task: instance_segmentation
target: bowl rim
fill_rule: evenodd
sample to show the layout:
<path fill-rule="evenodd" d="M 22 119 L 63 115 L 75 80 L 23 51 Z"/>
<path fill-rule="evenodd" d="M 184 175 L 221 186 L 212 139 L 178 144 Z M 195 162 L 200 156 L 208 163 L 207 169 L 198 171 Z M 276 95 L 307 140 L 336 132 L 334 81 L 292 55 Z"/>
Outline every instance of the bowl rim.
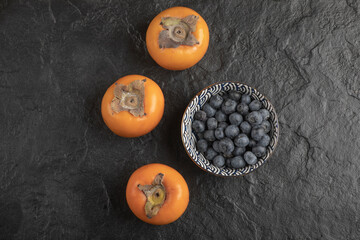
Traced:
<path fill-rule="evenodd" d="M 212 84 L 205 87 L 201 90 L 190 100 L 185 109 L 181 120 L 181 138 L 183 146 L 187 154 L 194 164 L 205 172 L 209 173 L 213 175 L 226 178 L 229 177 L 242 177 L 251 173 L 263 166 L 267 160 L 271 157 L 277 146 L 280 135 L 280 128 L 277 113 L 274 107 L 267 97 L 265 96 L 261 93 L 255 88 L 248 85 L 240 82 L 241 81 L 220 81 L 222 82 L 217 82 Z M 256 168 L 246 173 L 241 174 L 237 175 L 223 175 L 211 172 L 207 170 L 202 167 L 195 161 L 194 160 L 189 153 L 185 145 L 183 135 L 184 134 L 183 123 L 186 112 L 189 106 L 193 101 L 194 99 L 200 95 L 205 90 L 210 88 L 215 85 L 220 85 L 225 83 L 227 83 L 240 84 L 246 86 L 258 93 L 261 94 L 264 99 L 271 105 L 273 109 L 275 114 L 274 115 L 275 117 L 273 122 L 277 122 L 278 133 L 273 146 L 273 150 L 271 150 L 267 158 L 265 158 L 263 164 L 262 164 Z"/>

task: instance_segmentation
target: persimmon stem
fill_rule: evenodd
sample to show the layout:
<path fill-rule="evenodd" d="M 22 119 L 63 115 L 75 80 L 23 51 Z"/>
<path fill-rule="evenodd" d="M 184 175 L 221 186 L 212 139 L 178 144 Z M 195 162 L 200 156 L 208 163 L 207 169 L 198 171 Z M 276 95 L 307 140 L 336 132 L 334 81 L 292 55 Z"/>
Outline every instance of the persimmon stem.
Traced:
<path fill-rule="evenodd" d="M 184 18 L 168 17 L 162 18 L 160 24 L 165 30 L 161 31 L 159 35 L 159 48 L 176 48 L 181 45 L 185 45 L 192 46 L 199 43 L 195 37 L 192 33 L 196 31 L 196 26 L 199 16 L 191 15 Z"/>
<path fill-rule="evenodd" d="M 166 191 L 164 186 L 162 183 L 162 179 L 163 181 L 164 174 L 160 173 L 158 174 L 157 174 L 154 180 L 151 185 L 143 185 L 139 184 L 138 187 L 145 195 L 146 196 L 145 211 L 146 216 L 150 219 L 155 216 L 157 215 L 163 204 L 166 198 Z"/>
<path fill-rule="evenodd" d="M 136 80 L 132 82 L 128 85 L 119 84 L 115 84 L 114 93 L 114 97 L 111 103 L 111 107 L 114 113 L 118 113 L 122 111 L 128 111 L 136 117 L 141 117 L 145 115 L 144 110 L 144 94 L 145 88 L 144 83 L 146 79 L 142 80 Z"/>

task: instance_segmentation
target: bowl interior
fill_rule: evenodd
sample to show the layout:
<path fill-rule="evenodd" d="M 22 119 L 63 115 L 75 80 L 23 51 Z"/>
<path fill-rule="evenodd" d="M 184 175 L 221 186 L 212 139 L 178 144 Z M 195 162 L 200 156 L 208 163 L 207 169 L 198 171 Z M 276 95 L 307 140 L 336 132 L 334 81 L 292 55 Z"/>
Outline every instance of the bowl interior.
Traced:
<path fill-rule="evenodd" d="M 277 115 L 271 103 L 261 94 L 255 89 L 238 82 L 223 82 L 221 83 L 214 84 L 204 89 L 193 98 L 187 107 L 184 113 L 181 125 L 181 135 L 184 146 L 191 159 L 202 169 L 213 174 L 223 176 L 239 176 L 247 174 L 262 166 L 272 153 L 277 144 L 279 133 L 279 127 Z M 212 96 L 222 92 L 232 91 L 231 90 L 237 91 L 243 94 L 251 95 L 252 98 L 259 100 L 270 113 L 270 117 L 269 121 L 272 126 L 270 133 L 271 140 L 264 157 L 259 158 L 257 164 L 238 169 L 223 167 L 225 168 L 219 168 L 210 163 L 201 153 L 196 150 L 196 138 L 192 131 L 192 124 L 195 112 L 199 110 Z"/>

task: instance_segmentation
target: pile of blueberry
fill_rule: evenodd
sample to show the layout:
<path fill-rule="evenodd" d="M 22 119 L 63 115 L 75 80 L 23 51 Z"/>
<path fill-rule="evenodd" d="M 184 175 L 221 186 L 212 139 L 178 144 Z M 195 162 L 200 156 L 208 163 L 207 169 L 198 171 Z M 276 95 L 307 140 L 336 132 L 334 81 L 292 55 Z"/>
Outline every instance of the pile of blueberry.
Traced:
<path fill-rule="evenodd" d="M 258 159 L 266 154 L 266 148 L 270 142 L 270 136 L 268 135 L 271 129 L 271 125 L 269 121 L 270 114 L 268 110 L 264 109 L 261 102 L 250 97 L 250 95 L 244 94 L 234 91 L 225 92 L 212 96 L 208 102 L 203 105 L 202 109 L 195 113 L 192 128 L 197 140 L 197 150 L 216 166 L 220 168 L 226 166 L 230 168 L 244 168 L 247 164 L 252 165 L 257 163 Z"/>

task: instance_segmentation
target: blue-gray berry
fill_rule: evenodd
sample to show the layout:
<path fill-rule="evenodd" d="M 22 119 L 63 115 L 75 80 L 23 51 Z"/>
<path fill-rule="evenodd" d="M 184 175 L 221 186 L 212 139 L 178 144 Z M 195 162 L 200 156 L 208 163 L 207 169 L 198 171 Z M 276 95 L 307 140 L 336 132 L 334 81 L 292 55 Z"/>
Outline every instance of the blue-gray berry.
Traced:
<path fill-rule="evenodd" d="M 227 115 L 220 110 L 219 110 L 215 113 L 215 117 L 218 122 L 223 122 L 227 121 L 227 117 L 228 119 Z"/>
<path fill-rule="evenodd" d="M 264 147 L 266 147 L 270 144 L 270 140 L 271 140 L 269 135 L 265 134 L 260 140 L 261 141 L 258 141 L 257 145 Z"/>
<path fill-rule="evenodd" d="M 269 133 L 271 129 L 271 125 L 269 121 L 263 121 L 261 124 L 262 128 L 263 127 L 265 131 L 265 133 Z"/>
<path fill-rule="evenodd" d="M 205 126 L 204 122 L 197 120 L 195 120 L 192 125 L 192 128 L 196 133 L 200 133 L 204 131 L 205 130 Z"/>
<path fill-rule="evenodd" d="M 247 151 L 247 153 L 246 151 L 244 155 L 244 159 L 249 165 L 253 165 L 257 163 L 257 157 L 254 155 L 255 154 L 249 151 Z"/>
<path fill-rule="evenodd" d="M 220 140 L 219 145 L 219 149 L 222 153 L 230 155 L 233 151 L 235 147 L 234 148 L 234 144 L 232 140 L 228 138 L 223 138 L 225 139 Z"/>
<path fill-rule="evenodd" d="M 237 112 L 238 112 L 243 115 L 245 115 L 249 113 L 249 107 L 248 105 L 244 103 L 239 103 L 241 104 L 238 104 L 236 108 Z"/>
<path fill-rule="evenodd" d="M 213 118 L 209 118 L 207 121 L 207 127 L 209 130 L 214 129 L 216 129 L 218 124 L 218 122 L 215 118 L 211 117 Z"/>
<path fill-rule="evenodd" d="M 249 143 L 249 139 L 247 135 L 243 133 L 235 137 L 234 142 L 234 144 L 238 147 L 246 147 Z"/>
<path fill-rule="evenodd" d="M 246 163 L 242 157 L 240 156 L 236 156 L 232 158 L 231 161 L 231 166 L 234 168 L 241 168 L 245 167 Z"/>
<path fill-rule="evenodd" d="M 224 166 L 225 164 L 225 158 L 221 155 L 219 155 L 215 157 L 214 156 L 213 163 L 216 167 L 220 167 L 219 168 Z"/>
<path fill-rule="evenodd" d="M 231 91 L 228 93 L 229 97 L 230 98 L 236 101 L 239 101 L 241 97 L 241 93 L 236 91 Z"/>
<path fill-rule="evenodd" d="M 208 147 L 208 142 L 204 139 L 200 139 L 202 140 L 197 141 L 197 149 L 198 151 L 203 153 L 204 151 L 205 153 Z"/>
<path fill-rule="evenodd" d="M 243 120 L 243 119 L 242 115 L 236 112 L 235 112 L 231 114 L 230 113 L 229 120 L 232 125 L 234 125 L 238 126 Z"/>
<path fill-rule="evenodd" d="M 234 112 L 235 112 L 236 108 L 236 103 L 235 101 L 231 99 L 228 99 L 224 101 L 221 107 L 221 110 L 226 114 L 230 114 Z"/>
<path fill-rule="evenodd" d="M 226 127 L 225 131 L 225 135 L 230 138 L 232 138 L 236 137 L 239 133 L 240 131 L 238 127 L 234 125 L 228 125 L 230 126 Z"/>
<path fill-rule="evenodd" d="M 220 140 L 224 138 L 225 137 L 224 130 L 223 128 L 218 128 L 214 130 L 214 134 L 216 138 Z"/>
<path fill-rule="evenodd" d="M 215 156 L 219 155 L 218 154 L 213 148 L 209 147 L 206 152 L 205 154 L 205 158 L 209 160 L 212 160 Z"/>
<path fill-rule="evenodd" d="M 261 139 L 265 134 L 265 133 L 264 129 L 260 126 L 256 126 L 252 128 L 251 134 L 251 138 L 255 140 L 256 141 L 260 141 Z"/>
<path fill-rule="evenodd" d="M 212 145 L 212 147 L 216 152 L 220 153 L 221 152 L 219 148 L 219 141 L 214 141 Z"/>
<path fill-rule="evenodd" d="M 262 115 L 257 111 L 253 111 L 246 115 L 246 119 L 248 123 L 249 122 L 252 126 L 261 124 L 263 120 Z"/>
<path fill-rule="evenodd" d="M 252 151 L 256 157 L 261 157 L 265 155 L 266 153 L 266 148 L 262 146 L 256 146 L 252 148 Z"/>
<path fill-rule="evenodd" d="M 206 121 L 207 117 L 206 113 L 204 111 L 200 110 L 199 110 L 194 114 L 194 118 L 195 120 Z"/>
<path fill-rule="evenodd" d="M 251 102 L 251 98 L 250 95 L 244 94 L 243 96 L 242 94 L 241 101 L 242 103 L 249 104 Z"/>
<path fill-rule="evenodd" d="M 263 120 L 268 120 L 270 116 L 270 112 L 266 109 L 260 109 L 259 111 L 263 118 Z"/>
<path fill-rule="evenodd" d="M 235 148 L 232 154 L 235 156 L 240 156 L 244 154 L 246 150 L 246 148 L 244 147 L 235 147 Z"/>
<path fill-rule="evenodd" d="M 204 139 L 208 141 L 215 141 L 216 139 L 214 134 L 214 130 L 206 130 L 204 133 Z"/>
<path fill-rule="evenodd" d="M 202 108 L 202 109 L 206 114 L 208 118 L 213 117 L 215 115 L 216 111 L 217 110 L 212 107 L 207 103 L 205 103 Z"/>
<path fill-rule="evenodd" d="M 217 95 L 212 96 L 210 99 L 209 103 L 212 107 L 216 109 L 220 108 L 222 103 L 223 103 L 223 98 L 221 96 L 217 94 Z"/>
<path fill-rule="evenodd" d="M 250 110 L 253 111 L 257 111 L 261 109 L 262 105 L 260 101 L 258 100 L 253 100 L 249 105 Z"/>
<path fill-rule="evenodd" d="M 240 128 L 242 132 L 246 134 L 250 134 L 251 130 L 252 127 L 251 127 L 250 123 L 246 122 L 248 121 L 244 121 L 240 124 Z"/>

